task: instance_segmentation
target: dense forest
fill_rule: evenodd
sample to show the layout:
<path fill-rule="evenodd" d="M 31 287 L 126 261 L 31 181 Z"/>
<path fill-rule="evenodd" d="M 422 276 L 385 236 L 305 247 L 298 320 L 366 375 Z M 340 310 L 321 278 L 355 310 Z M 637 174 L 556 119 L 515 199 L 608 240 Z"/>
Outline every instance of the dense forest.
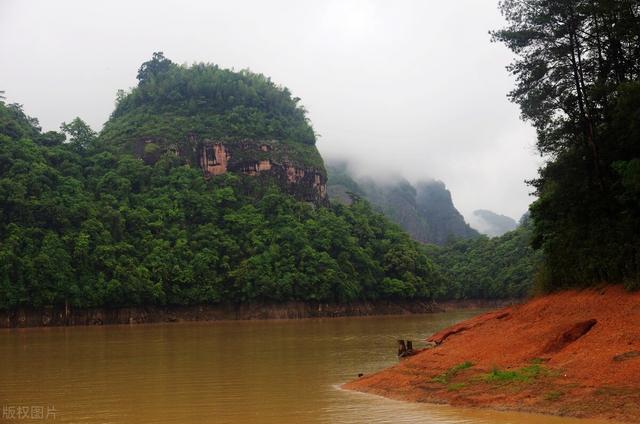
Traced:
<path fill-rule="evenodd" d="M 521 107 L 522 117 L 533 124 L 538 134 L 537 149 L 547 160 L 532 184 L 539 198 L 530 209 L 534 227 L 534 245 L 544 251 L 544 268 L 540 275 L 543 289 L 551 290 L 566 287 L 589 285 L 596 282 L 626 283 L 628 287 L 640 288 L 640 2 L 635 0 L 597 1 L 587 0 L 504 0 L 500 6 L 509 25 L 493 33 L 494 39 L 507 45 L 518 56 L 508 69 L 516 76 L 516 86 L 509 96 Z"/>
<path fill-rule="evenodd" d="M 151 60 L 144 63 L 138 71 L 138 85 L 129 91 L 120 90 L 117 95 L 116 107 L 101 132 L 101 143 L 155 162 L 166 151 L 176 152 L 192 164 L 197 164 L 197 149 L 199 141 L 206 139 L 236 143 L 246 140 L 277 140 L 276 148 L 268 154 L 272 157 L 287 160 L 302 166 L 311 166 L 323 170 L 323 162 L 315 146 L 316 136 L 299 98 L 293 97 L 288 89 L 277 85 L 264 75 L 245 70 L 235 72 L 212 64 L 198 63 L 188 66 L 182 66 L 174 63 L 160 52 L 156 52 Z"/>
<path fill-rule="evenodd" d="M 169 124 L 178 116 L 186 117 L 178 133 L 157 133 L 155 141 L 179 144 L 180 131 L 205 131 L 198 112 L 192 125 L 186 119 L 192 98 L 216 119 L 228 120 L 227 109 L 242 109 L 245 101 L 258 112 L 249 115 L 251 130 L 236 132 L 224 123 L 218 130 L 231 137 L 263 137 L 263 123 L 279 121 L 284 127 L 272 126 L 268 137 L 291 137 L 282 142 L 306 145 L 314 140 L 297 136 L 302 125 L 311 128 L 296 98 L 264 77 L 245 72 L 235 73 L 210 65 L 176 66 L 157 54 L 140 68 L 138 87 L 127 94 L 120 93 L 116 110 L 100 135 L 78 118 L 61 125 L 61 131 L 41 132 L 37 120 L 26 115 L 20 105 L 0 103 L 0 309 L 65 305 L 75 307 L 149 305 L 188 305 L 201 303 L 293 300 L 335 302 L 381 299 L 434 299 L 450 297 L 521 295 L 511 286 L 501 294 L 500 283 L 483 277 L 470 291 L 459 288 L 433 259 L 441 262 L 442 255 L 417 242 L 361 198 L 353 197 L 351 204 L 320 205 L 301 201 L 259 178 L 232 172 L 204 179 L 202 169 L 171 149 L 164 149 L 151 161 L 144 155 L 136 156 L 119 137 L 149 136 L 147 123 L 139 112 L 167 107 Z M 173 93 L 177 103 L 156 103 L 158 96 L 176 92 L 191 93 L 187 99 Z M 244 101 L 244 78 L 257 81 L 259 88 Z M 218 106 L 215 89 L 237 99 Z M 163 63 L 156 75 L 148 69 Z M 477 284 L 492 284 L 492 289 L 477 288 Z M 467 261 L 466 257 L 456 256 L 454 260 Z M 299 128 L 292 133 L 287 124 Z"/>
<path fill-rule="evenodd" d="M 484 236 L 472 239 L 463 239 L 452 242 L 443 247 L 431 246 L 426 247 L 428 254 L 442 271 L 447 281 L 446 290 L 443 296 L 447 298 L 458 299 L 493 298 L 521 298 L 531 294 L 534 279 L 542 259 L 542 252 L 534 250 L 531 246 L 533 223 L 526 214 L 516 229 L 498 237 L 491 238 Z"/>
<path fill-rule="evenodd" d="M 100 139 L 79 118 L 62 127 L 70 139 L 57 132 L 40 133 L 35 120 L 24 115 L 19 106 L 0 104 L 0 283 L 0 308 L 69 304 L 75 306 L 161 304 L 191 304 L 222 301 L 287 300 L 347 301 L 357 299 L 434 297 L 442 290 L 443 280 L 417 243 L 363 202 L 326 208 L 297 201 L 274 186 L 265 191 L 262 186 L 252 191 L 252 177 L 228 174 L 206 181 L 198 168 L 182 164 L 176 156 L 168 154 L 152 166 L 127 154 L 118 155 L 102 149 Z"/>
<path fill-rule="evenodd" d="M 140 131 L 155 131 L 155 135 L 166 139 L 186 125 L 191 133 L 201 132 L 211 137 L 248 138 L 272 138 L 310 144 L 315 144 L 315 134 L 307 119 L 305 109 L 298 104 L 300 99 L 292 96 L 288 89 L 278 86 L 265 76 L 245 70 L 236 72 L 209 64 L 199 63 L 188 67 L 175 64 L 160 52 L 156 52 L 151 60 L 143 64 L 138 71 L 138 85 L 129 92 L 119 91 L 116 107 L 104 131 L 104 137 L 109 140 L 127 132 L 122 122 L 144 121 L 145 126 L 131 125 Z M 161 128 L 151 129 L 155 122 L 161 123 Z M 125 137 L 119 136 L 121 142 Z"/>
<path fill-rule="evenodd" d="M 509 230 L 500 231 L 500 237 L 488 237 L 471 230 L 453 204 L 448 190 L 438 181 L 414 185 L 403 179 L 394 179 L 384 182 L 378 182 L 366 177 L 355 178 L 345 162 L 332 161 L 327 167 L 328 177 L 328 190 L 332 201 L 350 204 L 353 199 L 364 199 L 370 202 L 374 208 L 402 227 L 413 238 L 427 243 L 422 247 L 447 281 L 440 297 L 448 299 L 492 299 L 521 298 L 531 294 L 534 279 L 543 255 L 531 247 L 533 223 L 527 212 L 518 223 L 509 218 L 486 211 L 482 211 L 488 220 L 494 219 L 493 229 L 505 227 L 503 220 L 513 221 L 513 227 Z M 424 191 L 426 185 L 431 185 L 431 192 L 438 193 L 428 197 L 418 193 L 418 189 Z"/>

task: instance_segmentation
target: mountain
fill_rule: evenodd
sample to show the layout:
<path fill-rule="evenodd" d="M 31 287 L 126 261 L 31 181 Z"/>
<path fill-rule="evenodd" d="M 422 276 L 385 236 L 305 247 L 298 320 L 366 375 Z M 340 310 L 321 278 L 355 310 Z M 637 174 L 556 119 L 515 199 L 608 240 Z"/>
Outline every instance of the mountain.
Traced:
<path fill-rule="evenodd" d="M 451 195 L 442 182 L 423 182 L 414 186 L 401 178 L 382 184 L 370 179 L 353 179 L 346 169 L 330 170 L 330 179 L 315 145 L 315 135 L 297 98 L 259 73 L 227 71 L 211 64 L 177 65 L 158 54 L 140 67 L 137 87 L 118 95 L 117 107 L 99 135 L 78 117 L 60 127 L 63 132 L 41 132 L 37 119 L 27 116 L 20 105 L 0 103 L 0 310 L 13 311 L 18 309 L 70 311 L 96 307 L 115 308 L 153 305 L 158 307 L 300 301 L 312 304 L 360 301 L 429 300 L 451 297 L 519 295 L 524 291 L 528 250 L 515 246 L 508 237 L 487 245 L 465 222 L 452 204 Z M 451 238 L 475 237 L 457 242 L 451 249 L 417 243 L 381 211 L 425 241 L 440 244 Z M 501 263 L 517 264 L 502 273 Z M 481 259 L 491 256 L 490 267 Z"/>
<path fill-rule="evenodd" d="M 212 64 L 177 65 L 158 53 L 139 68 L 137 87 L 119 94 L 115 110 L 99 135 L 79 118 L 62 125 L 62 132 L 41 132 L 37 120 L 26 115 L 20 105 L 0 103 L 0 310 L 51 308 L 78 309 L 94 307 L 169 306 L 301 301 L 313 303 L 405 299 L 433 299 L 444 291 L 445 279 L 420 245 L 362 199 L 348 205 L 327 203 L 325 188 L 326 171 L 315 145 L 315 134 L 298 99 L 263 75 L 222 69 Z"/>
<path fill-rule="evenodd" d="M 381 183 L 369 177 L 356 177 L 349 171 L 347 163 L 336 161 L 327 165 L 328 177 L 327 189 L 330 200 L 349 204 L 353 195 L 365 198 L 379 210 L 409 233 L 414 239 L 422 242 L 442 245 L 453 239 L 465 239 L 479 237 L 478 232 L 471 228 L 464 220 L 453 204 L 451 194 L 443 183 L 439 181 L 430 181 L 420 182 L 414 186 L 404 179 L 400 178 L 393 178 Z"/>
<path fill-rule="evenodd" d="M 439 296 L 449 299 L 502 298 L 523 298 L 531 292 L 535 275 L 542 261 L 541 252 L 531 247 L 534 224 L 527 211 L 512 230 L 491 238 L 479 234 L 465 223 L 463 217 L 454 207 L 450 193 L 442 182 L 436 181 L 418 183 L 414 186 L 400 177 L 381 184 L 368 177 L 353 177 L 346 162 L 331 161 L 327 163 L 328 181 L 327 188 L 330 200 L 347 204 L 360 197 L 365 198 L 394 222 L 398 224 L 415 239 L 427 243 L 422 247 L 447 282 Z"/>
<path fill-rule="evenodd" d="M 416 187 L 417 192 L 416 201 L 417 207 L 421 215 L 425 216 L 430 224 L 432 242 L 436 244 L 443 244 L 452 239 L 468 239 L 478 237 L 478 232 L 472 228 L 464 221 L 464 217 L 458 211 L 453 204 L 451 193 L 446 188 L 444 183 L 440 181 L 419 182 Z"/>
<path fill-rule="evenodd" d="M 480 209 L 474 211 L 471 225 L 481 233 L 493 237 L 500 236 L 515 229 L 519 224 L 514 219 L 504 215 L 498 214 L 488 210 Z"/>

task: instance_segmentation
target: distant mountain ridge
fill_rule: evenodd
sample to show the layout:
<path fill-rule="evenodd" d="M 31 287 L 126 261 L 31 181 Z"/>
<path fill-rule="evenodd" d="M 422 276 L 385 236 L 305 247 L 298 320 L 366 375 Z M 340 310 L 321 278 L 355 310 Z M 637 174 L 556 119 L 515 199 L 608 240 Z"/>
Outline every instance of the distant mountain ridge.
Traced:
<path fill-rule="evenodd" d="M 420 182 L 414 186 L 405 179 L 397 178 L 391 181 L 381 183 L 369 177 L 355 177 L 350 173 L 347 162 L 327 162 L 327 169 L 328 176 L 327 189 L 330 200 L 350 204 L 352 196 L 363 197 L 393 221 L 399 225 L 417 241 L 442 245 L 453 239 L 466 239 L 478 237 L 480 234 L 466 223 L 463 217 L 453 204 L 452 198 L 444 183 L 436 180 Z"/>
<path fill-rule="evenodd" d="M 492 211 L 483 209 L 474 210 L 471 225 L 481 233 L 493 237 L 497 237 L 502 235 L 517 228 L 518 224 L 513 218 L 504 215 L 498 214 Z"/>

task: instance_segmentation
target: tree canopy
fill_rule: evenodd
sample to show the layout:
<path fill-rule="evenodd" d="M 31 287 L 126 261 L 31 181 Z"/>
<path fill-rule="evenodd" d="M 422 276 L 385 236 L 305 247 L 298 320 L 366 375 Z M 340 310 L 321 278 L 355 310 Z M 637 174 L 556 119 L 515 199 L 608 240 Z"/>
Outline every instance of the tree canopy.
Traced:
<path fill-rule="evenodd" d="M 545 274 L 549 289 L 604 281 L 615 282 L 625 281 L 630 286 L 640 286 L 640 199 L 639 195 L 640 162 L 640 2 L 633 0 L 504 0 L 500 6 L 509 25 L 493 33 L 494 39 L 505 43 L 518 57 L 509 68 L 518 82 L 509 97 L 521 107 L 522 117 L 533 123 L 538 135 L 537 148 L 547 159 L 533 185 L 539 198 L 530 208 L 535 223 L 534 244 L 545 252 Z"/>
<path fill-rule="evenodd" d="M 0 103 L 0 309 L 67 304 L 77 307 L 143 305 L 181 305 L 259 300 L 347 301 L 359 299 L 432 299 L 443 292 L 445 281 L 420 246 L 362 200 L 350 206 L 317 207 L 285 195 L 277 186 L 258 185 L 256 177 L 229 174 L 206 180 L 198 168 L 183 164 L 173 155 L 167 154 L 154 164 L 101 147 L 101 142 L 80 118 L 62 126 L 71 138 L 66 143 L 64 134 L 41 132 L 19 106 Z"/>
<path fill-rule="evenodd" d="M 419 244 L 353 192 L 350 204 L 317 205 L 299 201 L 285 193 L 275 180 L 231 172 L 203 179 L 202 168 L 175 151 L 195 151 L 189 140 L 211 138 L 232 141 L 270 139 L 267 149 L 257 149 L 271 159 L 292 161 L 311 167 L 316 175 L 325 171 L 315 145 L 313 131 L 297 98 L 258 73 L 228 71 L 206 63 L 180 67 L 157 52 L 138 72 L 139 85 L 127 93 L 119 92 L 117 107 L 99 135 L 79 117 L 61 125 L 61 131 L 42 132 L 37 120 L 26 115 L 20 105 L 0 102 L 0 309 L 65 305 L 76 307 L 155 305 L 190 305 L 221 302 L 280 301 L 346 302 L 355 300 L 496 297 L 522 296 L 529 281 L 525 275 L 532 262 L 519 232 L 495 241 L 484 239 L 456 244 L 442 250 Z M 637 162 L 615 162 L 628 196 L 638 195 Z M 145 150 L 154 149 L 153 162 L 138 154 L 131 143 L 141 142 Z M 632 99 L 620 104 L 634 108 Z M 399 190 L 400 197 L 415 191 Z M 627 125 L 622 113 L 619 125 Z M 255 162 L 257 157 L 239 158 Z M 507 267 L 503 273 L 496 263 Z"/>
<path fill-rule="evenodd" d="M 157 51 L 150 60 L 142 64 L 138 72 L 138 85 L 128 92 L 119 91 L 116 107 L 103 131 L 103 141 L 117 145 L 130 146 L 131 142 L 142 139 L 153 139 L 165 147 L 185 142 L 194 137 L 222 140 L 254 139 L 261 140 L 267 139 L 313 146 L 315 142 L 315 134 L 306 116 L 306 110 L 299 104 L 300 99 L 292 96 L 288 89 L 275 84 L 268 77 L 247 70 L 237 71 L 221 68 L 214 64 L 199 63 L 189 66 L 176 64 Z"/>
<path fill-rule="evenodd" d="M 540 251 L 534 251 L 531 245 L 533 222 L 526 215 L 521 221 L 519 227 L 499 237 L 490 238 L 486 236 L 469 239 L 456 240 L 441 248 L 429 245 L 427 252 L 434 262 L 442 271 L 447 281 L 445 297 L 453 299 L 476 299 L 480 298 L 503 299 L 521 298 L 531 294 L 535 273 L 541 262 L 542 256 Z"/>

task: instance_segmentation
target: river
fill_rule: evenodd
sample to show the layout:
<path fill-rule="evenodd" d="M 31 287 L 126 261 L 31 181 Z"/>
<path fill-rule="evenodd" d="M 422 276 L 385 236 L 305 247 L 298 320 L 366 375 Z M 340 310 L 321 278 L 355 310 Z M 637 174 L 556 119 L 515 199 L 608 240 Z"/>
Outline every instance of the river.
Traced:
<path fill-rule="evenodd" d="M 406 403 L 339 389 L 339 385 L 361 373 L 370 373 L 397 362 L 395 351 L 397 338 L 420 340 L 443 327 L 479 313 L 470 310 L 425 315 L 268 321 L 206 322 L 122 326 L 10 329 L 0 330 L 0 400 L 3 410 L 0 422 L 131 423 L 337 423 L 531 424 L 592 423 L 598 422 L 536 415 L 453 408 L 448 406 Z"/>

